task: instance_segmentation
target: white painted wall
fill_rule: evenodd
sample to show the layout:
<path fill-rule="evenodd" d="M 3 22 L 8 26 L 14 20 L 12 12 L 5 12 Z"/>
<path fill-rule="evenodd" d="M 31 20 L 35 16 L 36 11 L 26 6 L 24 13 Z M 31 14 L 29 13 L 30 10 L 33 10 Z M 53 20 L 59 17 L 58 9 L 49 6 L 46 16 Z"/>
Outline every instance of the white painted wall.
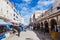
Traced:
<path fill-rule="evenodd" d="M 3 15 L 1 16 L 10 20 L 19 22 L 20 22 L 22 17 L 21 16 L 20 14 L 17 15 L 16 11 L 15 13 L 14 11 L 15 7 L 12 8 L 8 3 L 7 5 L 7 2 L 3 0 L 0 0 L 0 16 Z M 18 16 L 18 18 L 18 19 L 15 17 Z M 12 19 L 15 18 L 16 18 L 16 20 Z M 12 15 L 15 14 L 16 16 Z M 10 3 L 10 2 L 9 1 L 9 3 Z M 7 13 L 7 11 L 8 11 L 8 12 Z M 17 20 L 18 20 L 18 21 L 17 21 Z"/>

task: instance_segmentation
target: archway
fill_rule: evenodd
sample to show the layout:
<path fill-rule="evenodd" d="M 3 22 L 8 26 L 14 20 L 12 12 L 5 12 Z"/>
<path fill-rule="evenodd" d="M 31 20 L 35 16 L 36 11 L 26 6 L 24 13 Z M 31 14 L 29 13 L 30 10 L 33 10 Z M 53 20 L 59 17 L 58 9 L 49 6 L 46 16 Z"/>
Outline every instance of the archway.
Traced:
<path fill-rule="evenodd" d="M 45 28 L 45 32 L 49 32 L 48 22 L 46 20 L 44 23 Z"/>
<path fill-rule="evenodd" d="M 43 22 L 41 22 L 40 27 L 41 32 L 43 32 Z"/>
<path fill-rule="evenodd" d="M 33 26 L 33 30 L 37 29 L 36 28 L 36 24 L 34 22 Z"/>
<path fill-rule="evenodd" d="M 38 23 L 37 26 L 37 30 L 41 29 L 40 28 L 40 23 Z"/>
<path fill-rule="evenodd" d="M 57 31 L 58 31 L 57 28 L 57 21 L 54 19 L 53 18 L 50 22 L 51 26 L 51 31 L 54 31 L 52 30 Z"/>
<path fill-rule="evenodd" d="M 41 27 L 43 27 L 43 22 L 41 22 Z"/>

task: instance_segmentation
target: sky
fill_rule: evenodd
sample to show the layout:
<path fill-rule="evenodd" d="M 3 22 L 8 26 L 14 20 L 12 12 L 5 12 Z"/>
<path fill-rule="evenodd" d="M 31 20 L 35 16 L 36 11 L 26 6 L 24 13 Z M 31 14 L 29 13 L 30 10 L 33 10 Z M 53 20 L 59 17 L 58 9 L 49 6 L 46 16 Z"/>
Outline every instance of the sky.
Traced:
<path fill-rule="evenodd" d="M 25 23 L 28 23 L 31 15 L 34 14 L 35 11 L 42 10 L 48 10 L 52 7 L 55 0 L 9 0 L 9 1 L 14 3 L 14 6 L 19 12 L 23 18 Z"/>

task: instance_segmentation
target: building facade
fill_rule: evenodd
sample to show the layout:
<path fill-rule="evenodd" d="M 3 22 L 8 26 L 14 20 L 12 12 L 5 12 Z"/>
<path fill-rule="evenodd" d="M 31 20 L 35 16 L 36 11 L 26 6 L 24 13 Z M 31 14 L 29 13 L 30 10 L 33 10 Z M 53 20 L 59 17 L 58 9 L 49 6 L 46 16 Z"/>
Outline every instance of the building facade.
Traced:
<path fill-rule="evenodd" d="M 13 3 L 9 2 L 9 0 L 0 0 L 0 18 L 5 20 L 6 21 L 15 22 L 20 23 L 22 20 L 22 18 L 20 14 L 19 15 L 19 11 L 16 10 Z"/>
<path fill-rule="evenodd" d="M 56 31 L 58 27 L 59 25 L 60 27 L 60 0 L 56 0 L 54 4 L 53 3 L 53 7 L 49 10 L 45 11 L 45 13 L 41 14 L 39 18 L 38 19 L 34 21 L 34 23 L 38 29 L 38 23 L 40 28 L 42 27 L 46 29 L 45 30 L 48 32 L 50 32 L 54 30 Z M 56 4 L 56 2 L 57 2 L 57 3 Z"/>

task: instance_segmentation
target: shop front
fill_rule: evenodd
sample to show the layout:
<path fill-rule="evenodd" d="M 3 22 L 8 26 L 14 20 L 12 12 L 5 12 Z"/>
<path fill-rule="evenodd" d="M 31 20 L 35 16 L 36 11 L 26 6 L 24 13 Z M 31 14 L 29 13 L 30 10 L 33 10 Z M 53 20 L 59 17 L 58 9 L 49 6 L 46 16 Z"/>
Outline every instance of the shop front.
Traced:
<path fill-rule="evenodd" d="M 10 23 L 5 22 L 3 19 L 0 19 L 0 40 L 7 37 L 7 35 L 4 35 L 10 31 L 10 25 L 13 25 Z"/>

